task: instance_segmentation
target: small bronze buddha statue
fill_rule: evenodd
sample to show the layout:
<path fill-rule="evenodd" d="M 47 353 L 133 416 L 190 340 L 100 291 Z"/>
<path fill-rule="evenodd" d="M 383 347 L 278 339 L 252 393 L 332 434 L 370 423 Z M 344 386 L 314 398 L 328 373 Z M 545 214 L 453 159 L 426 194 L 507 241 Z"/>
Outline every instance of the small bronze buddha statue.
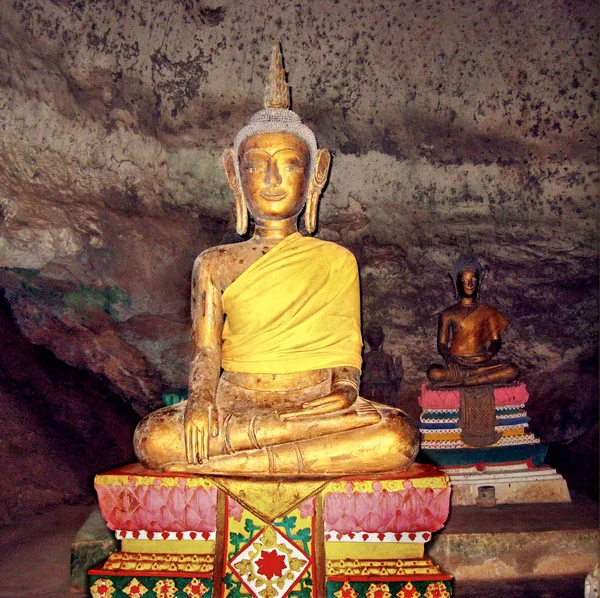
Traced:
<path fill-rule="evenodd" d="M 478 259 L 473 255 L 462 255 L 455 264 L 453 270 L 453 278 L 459 301 L 441 312 L 438 323 L 437 342 L 438 351 L 445 361 L 445 366 L 434 364 L 428 369 L 427 376 L 434 388 L 449 388 L 509 384 L 515 381 L 519 374 L 519 368 L 514 363 L 499 361 L 496 357 L 501 347 L 501 335 L 510 323 L 498 310 L 479 300 L 479 292 L 483 269 Z"/>
<path fill-rule="evenodd" d="M 193 355 L 190 366 L 189 399 L 150 414 L 139 423 L 134 441 L 137 458 L 149 469 L 212 475 L 259 477 L 269 476 L 314 477 L 404 470 L 411 465 L 418 449 L 418 432 L 402 411 L 373 403 L 358 396 L 361 362 L 359 277 L 355 257 L 343 247 L 299 234 L 296 220 L 304 208 L 307 232 L 315 231 L 318 199 L 328 176 L 331 154 L 325 149 L 317 149 L 316 137 L 289 108 L 289 94 L 278 41 L 273 50 L 263 107 L 237 135 L 233 148 L 224 152 L 225 171 L 235 197 L 238 234 L 246 233 L 249 210 L 256 226 L 251 240 L 207 249 L 195 261 L 192 284 Z"/>
<path fill-rule="evenodd" d="M 460 407 L 458 423 L 462 440 L 467 446 L 484 447 L 495 444 L 503 435 L 496 429 L 497 422 L 496 417 L 494 387 L 513 383 L 520 373 L 515 363 L 499 361 L 496 357 L 501 347 L 501 335 L 508 325 L 508 320 L 497 310 L 486 303 L 479 301 L 479 290 L 484 271 L 479 261 L 473 254 L 461 255 L 453 269 L 452 277 L 459 301 L 441 312 L 438 324 L 437 347 L 445 362 L 445 366 L 434 364 L 428 369 L 427 376 L 434 389 L 456 389 L 460 391 Z"/>

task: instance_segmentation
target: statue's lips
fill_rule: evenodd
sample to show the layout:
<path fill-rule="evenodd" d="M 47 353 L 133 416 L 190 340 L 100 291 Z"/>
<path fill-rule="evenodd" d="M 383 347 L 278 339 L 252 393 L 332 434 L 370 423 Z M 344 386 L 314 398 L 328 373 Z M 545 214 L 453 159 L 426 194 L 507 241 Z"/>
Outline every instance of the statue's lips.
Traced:
<path fill-rule="evenodd" d="M 282 199 L 287 195 L 287 191 L 272 192 L 274 191 L 262 191 L 259 195 L 268 201 L 278 201 Z"/>

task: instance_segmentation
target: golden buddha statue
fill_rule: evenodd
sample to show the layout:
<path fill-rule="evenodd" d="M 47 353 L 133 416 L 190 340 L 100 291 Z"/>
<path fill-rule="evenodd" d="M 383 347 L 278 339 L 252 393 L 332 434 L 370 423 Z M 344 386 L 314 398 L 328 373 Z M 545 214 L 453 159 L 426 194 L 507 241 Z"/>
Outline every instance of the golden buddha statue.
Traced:
<path fill-rule="evenodd" d="M 428 378 L 434 388 L 449 388 L 507 384 L 514 382 L 519 374 L 518 366 L 510 362 L 501 362 L 495 358 L 501 347 L 501 335 L 510 323 L 498 310 L 479 300 L 479 291 L 483 269 L 478 259 L 473 255 L 462 255 L 454 266 L 452 275 L 459 301 L 441 312 L 438 323 L 437 344 L 438 351 L 444 359 L 446 366 L 435 364 L 430 367 L 427 373 Z"/>
<path fill-rule="evenodd" d="M 289 108 L 289 92 L 278 42 L 275 43 L 267 82 L 264 107 L 236 136 L 234 147 L 224 152 L 225 171 L 235 197 L 238 234 L 246 233 L 249 210 L 256 227 L 249 241 L 207 249 L 194 263 L 192 286 L 193 356 L 191 363 L 188 400 L 152 413 L 139 423 L 134 440 L 136 454 L 143 465 L 151 469 L 212 475 L 259 477 L 279 475 L 314 477 L 404 470 L 412 464 L 418 448 L 418 431 L 403 412 L 358 397 L 361 362 L 360 307 L 358 268 L 354 256 L 341 246 L 299 234 L 296 220 L 304 208 L 307 232 L 312 233 L 316 227 L 317 203 L 329 173 L 330 153 L 317 147 L 315 136 Z"/>

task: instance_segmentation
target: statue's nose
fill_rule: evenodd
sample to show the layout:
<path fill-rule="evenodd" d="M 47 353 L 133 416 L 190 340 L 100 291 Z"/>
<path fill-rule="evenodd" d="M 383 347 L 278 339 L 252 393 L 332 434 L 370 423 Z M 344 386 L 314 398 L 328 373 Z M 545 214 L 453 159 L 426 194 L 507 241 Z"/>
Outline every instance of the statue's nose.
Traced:
<path fill-rule="evenodd" d="M 272 161 L 269 165 L 265 174 L 265 182 L 267 185 L 275 187 L 280 185 L 282 181 L 279 171 L 278 167 L 275 161 Z"/>

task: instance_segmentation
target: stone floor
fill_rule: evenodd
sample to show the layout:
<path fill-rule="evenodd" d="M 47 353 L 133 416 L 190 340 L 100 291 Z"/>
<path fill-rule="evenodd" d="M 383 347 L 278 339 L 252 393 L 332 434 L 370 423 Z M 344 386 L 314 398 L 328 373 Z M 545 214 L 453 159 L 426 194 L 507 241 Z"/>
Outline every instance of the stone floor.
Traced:
<path fill-rule="evenodd" d="M 68 596 L 73 598 L 77 595 L 70 594 L 70 564 L 71 544 L 77 532 L 94 508 L 93 506 L 61 506 L 39 515 L 34 515 L 26 521 L 12 526 L 7 526 L 0 529 L 0 598 L 64 598 Z"/>
<path fill-rule="evenodd" d="M 69 571 L 71 542 L 91 511 L 91 506 L 63 506 L 40 515 L 33 516 L 28 522 L 0 529 L 0 598 L 82 598 L 83 594 L 71 592 L 69 588 Z M 543 579 L 525 579 L 494 581 L 456 581 L 454 595 L 460 598 L 576 598 L 583 598 L 584 575 L 567 575 Z M 504 512 L 498 511 L 498 525 L 511 529 L 523 523 L 512 519 L 510 511 Z M 471 525 L 467 521 L 462 522 L 454 521 L 453 526 Z"/>
<path fill-rule="evenodd" d="M 495 580 L 532 577 L 581 575 L 590 572 L 598 561 L 598 503 L 584 497 L 574 495 L 574 503 L 566 503 L 502 505 L 492 508 L 481 508 L 473 506 L 453 507 L 443 533 L 435 535 L 432 543 L 428 545 L 428 553 L 438 565 L 455 576 L 458 586 L 468 581 L 487 581 L 492 575 Z"/>

